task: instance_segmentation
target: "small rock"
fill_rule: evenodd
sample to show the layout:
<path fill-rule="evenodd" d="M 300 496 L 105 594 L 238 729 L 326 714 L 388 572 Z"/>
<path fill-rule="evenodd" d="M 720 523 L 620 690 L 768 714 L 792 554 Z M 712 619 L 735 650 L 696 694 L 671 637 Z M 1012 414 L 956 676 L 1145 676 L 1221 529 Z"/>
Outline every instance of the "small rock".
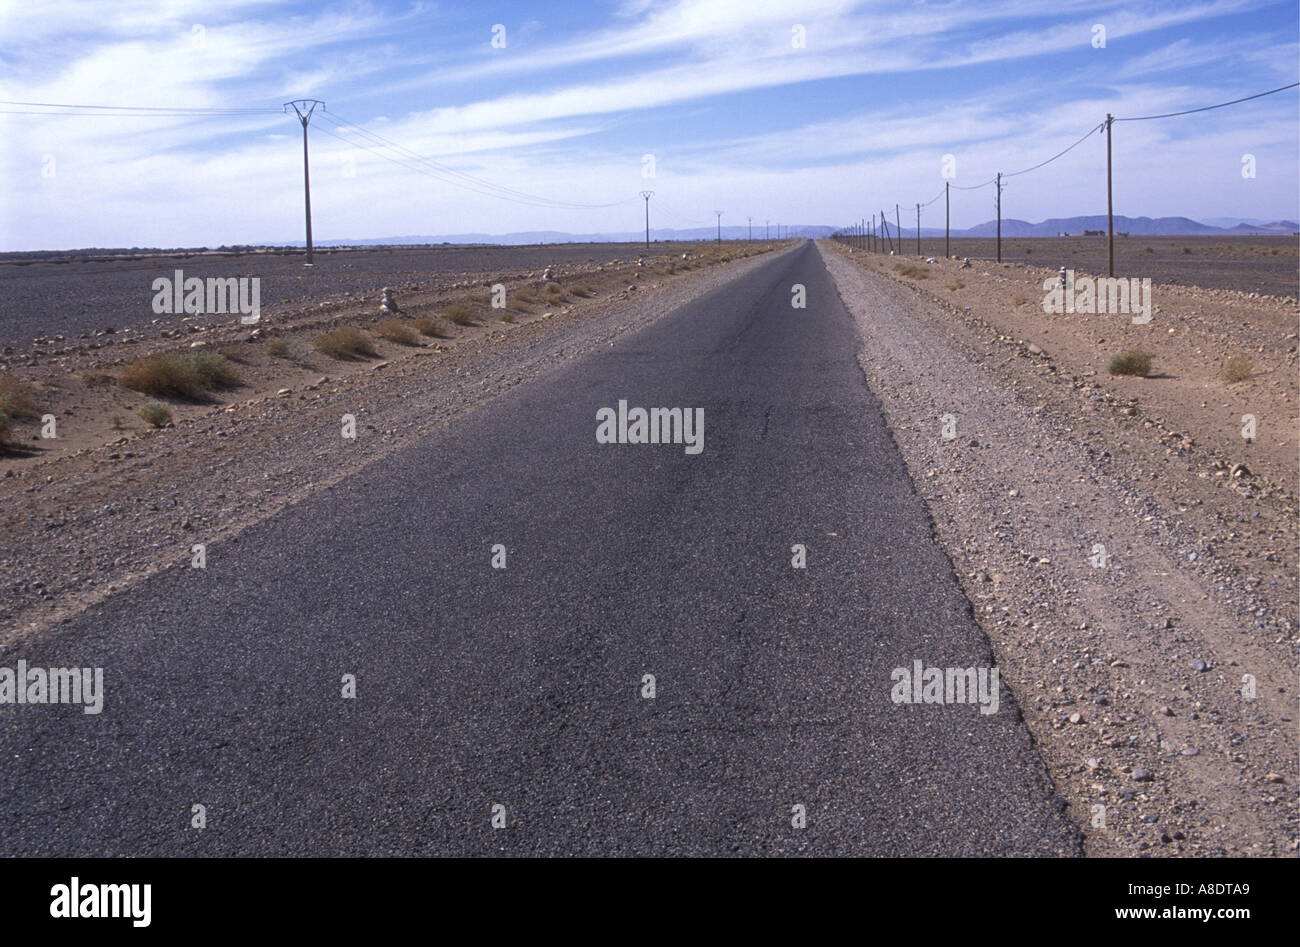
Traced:
<path fill-rule="evenodd" d="M 1150 773 L 1144 769 L 1139 768 L 1133 770 L 1130 775 L 1130 778 L 1135 781 L 1142 782 L 1151 781 L 1152 777 Z"/>
<path fill-rule="evenodd" d="M 1192 662 L 1190 666 L 1192 670 L 1199 672 L 1203 672 L 1207 671 L 1209 666 L 1205 660 L 1198 660 L 1193 662 Z"/>

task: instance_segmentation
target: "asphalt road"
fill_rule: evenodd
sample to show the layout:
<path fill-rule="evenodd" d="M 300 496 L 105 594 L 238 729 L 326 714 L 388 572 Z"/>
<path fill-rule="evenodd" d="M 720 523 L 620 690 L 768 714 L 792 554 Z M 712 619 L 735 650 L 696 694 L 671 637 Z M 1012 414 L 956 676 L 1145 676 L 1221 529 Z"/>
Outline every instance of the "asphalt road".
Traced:
<path fill-rule="evenodd" d="M 0 665 L 103 666 L 107 699 L 97 717 L 72 706 L 0 706 L 0 854 L 742 854 L 943 855 L 1078 854 L 1079 845 L 1008 691 L 994 715 L 968 704 L 894 704 L 893 668 L 991 666 L 990 646 L 971 616 L 856 361 L 856 332 L 814 245 L 805 244 L 592 356 L 505 394 L 449 427 L 228 542 L 208 546 L 206 570 L 176 567 L 88 612 L 55 635 L 0 657 Z M 623 399 L 631 406 L 704 408 L 705 449 L 693 456 L 680 445 L 597 444 L 596 412 Z M 492 544 L 507 547 L 507 569 L 491 569 Z M 791 568 L 794 543 L 807 544 L 807 569 Z M 793 283 L 807 287 L 807 309 L 791 308 Z M 206 806 L 206 829 L 191 827 L 193 804 Z M 342 697 L 342 675 L 356 674 L 356 698 Z M 642 697 L 643 675 L 654 674 L 656 697 Z M 493 805 L 504 806 L 505 829 L 492 828 Z M 806 807 L 806 828 L 793 827 L 796 804 Z"/>

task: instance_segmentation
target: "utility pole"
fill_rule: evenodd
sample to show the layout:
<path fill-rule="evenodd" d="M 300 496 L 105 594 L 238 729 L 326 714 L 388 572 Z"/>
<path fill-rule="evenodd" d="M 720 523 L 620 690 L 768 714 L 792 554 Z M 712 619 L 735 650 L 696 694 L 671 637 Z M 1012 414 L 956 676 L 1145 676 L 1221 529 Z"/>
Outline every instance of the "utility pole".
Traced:
<path fill-rule="evenodd" d="M 1108 277 L 1114 277 L 1113 228 L 1113 200 L 1112 177 L 1111 128 L 1113 122 L 1113 116 L 1108 112 L 1106 119 L 1107 149 L 1107 171 L 1108 229 Z"/>
<path fill-rule="evenodd" d="M 747 216 L 748 228 L 748 238 L 752 243 L 752 217 Z"/>
<path fill-rule="evenodd" d="M 950 252 L 949 237 L 950 232 L 949 227 L 949 182 L 945 181 L 945 258 L 951 258 Z"/>
<path fill-rule="evenodd" d="M 765 240 L 770 239 L 770 230 L 769 221 L 765 219 Z"/>
<path fill-rule="evenodd" d="M 920 224 L 920 209 L 921 205 L 917 202 L 916 206 L 917 224 L 917 250 L 918 256 L 922 255 L 921 247 Z"/>
<path fill-rule="evenodd" d="M 714 211 L 717 216 L 717 228 L 718 226 L 717 235 L 717 241 L 720 245 L 721 241 L 720 228 L 720 219 L 723 211 Z"/>
<path fill-rule="evenodd" d="M 313 266 L 313 258 L 308 151 L 308 138 L 307 129 L 310 118 L 318 105 L 324 110 L 324 101 L 312 99 L 302 99 L 285 103 L 281 110 L 286 111 L 289 107 L 293 108 L 302 125 L 303 138 L 304 180 L 306 232 L 306 265 Z"/>
<path fill-rule="evenodd" d="M 892 252 L 893 249 L 893 242 L 888 230 L 886 214 L 882 208 L 881 210 L 881 227 L 887 241 L 888 247 Z"/>
<path fill-rule="evenodd" d="M 876 216 L 873 212 L 871 229 L 872 247 L 873 252 L 878 250 Z"/>
<path fill-rule="evenodd" d="M 640 195 L 645 201 L 645 223 L 646 233 L 645 240 L 646 248 L 648 251 L 650 246 L 649 229 L 648 202 L 650 197 L 655 193 L 649 190 L 640 191 Z"/>
<path fill-rule="evenodd" d="M 997 227 L 997 262 L 1001 263 L 1002 259 L 1001 238 L 1001 214 L 1000 207 L 1001 179 L 1002 175 L 999 171 L 996 176 L 996 205 Z"/>
<path fill-rule="evenodd" d="M 899 214 L 899 206 L 896 202 L 896 235 L 899 241 L 897 251 L 899 255 L 901 255 L 902 249 L 901 220 Z"/>

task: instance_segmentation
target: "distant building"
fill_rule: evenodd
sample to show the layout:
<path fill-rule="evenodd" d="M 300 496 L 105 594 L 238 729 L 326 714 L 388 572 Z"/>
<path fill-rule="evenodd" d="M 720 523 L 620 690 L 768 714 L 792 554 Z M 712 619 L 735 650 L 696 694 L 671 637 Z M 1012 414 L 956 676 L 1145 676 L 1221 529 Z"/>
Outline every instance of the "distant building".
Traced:
<path fill-rule="evenodd" d="M 1083 236 L 1101 236 L 1105 235 L 1105 231 L 1101 230 L 1086 230 L 1086 228 L 1083 232 Z"/>

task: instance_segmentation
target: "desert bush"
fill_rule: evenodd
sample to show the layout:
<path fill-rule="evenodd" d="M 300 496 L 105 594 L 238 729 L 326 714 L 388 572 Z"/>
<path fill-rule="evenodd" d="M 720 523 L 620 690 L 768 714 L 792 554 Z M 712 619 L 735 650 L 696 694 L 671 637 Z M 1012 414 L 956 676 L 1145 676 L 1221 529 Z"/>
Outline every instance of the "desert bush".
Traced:
<path fill-rule="evenodd" d="M 917 279 L 925 279 L 929 277 L 929 270 L 924 267 L 907 264 L 897 264 L 894 269 L 905 277 Z"/>
<path fill-rule="evenodd" d="M 1146 377 L 1150 372 L 1154 356 L 1150 353 L 1136 349 L 1127 349 L 1113 357 L 1107 366 L 1107 370 L 1110 374 Z"/>
<path fill-rule="evenodd" d="M 526 303 L 532 303 L 537 301 L 538 295 L 537 290 L 529 286 L 522 286 L 514 291 L 513 295 L 517 298 Z"/>
<path fill-rule="evenodd" d="M 194 401 L 203 400 L 211 390 L 238 385 L 242 381 L 222 355 L 208 352 L 187 352 L 145 356 L 129 364 L 118 377 L 122 386 L 158 397 L 171 397 Z"/>
<path fill-rule="evenodd" d="M 0 375 L 0 416 L 9 420 L 36 417 L 36 412 L 32 390 L 28 384 L 11 375 Z"/>
<path fill-rule="evenodd" d="M 545 300 L 548 305 L 554 305 L 563 301 L 565 297 L 563 290 L 557 283 L 551 282 L 546 284 L 543 291 Z"/>
<path fill-rule="evenodd" d="M 957 291 L 964 288 L 965 286 L 964 282 L 960 280 L 955 281 L 955 282 L 948 284 L 947 288 L 951 291 Z"/>
<path fill-rule="evenodd" d="M 500 317 L 500 321 L 510 324 L 514 323 L 516 319 L 516 314 L 508 309 L 504 309 Z"/>
<path fill-rule="evenodd" d="M 473 325 L 477 312 L 474 306 L 463 303 L 458 303 L 447 307 L 443 311 L 443 315 L 453 323 L 464 326 Z"/>
<path fill-rule="evenodd" d="M 265 350 L 270 357 L 287 359 L 293 357 L 293 350 L 288 340 L 280 337 L 275 337 L 267 340 L 265 344 Z"/>
<path fill-rule="evenodd" d="M 231 344 L 220 347 L 217 351 L 220 355 L 232 362 L 243 364 L 248 363 L 248 355 L 246 349 L 239 345 Z"/>
<path fill-rule="evenodd" d="M 125 419 L 120 415 L 114 414 L 111 418 L 111 426 L 113 430 L 118 431 L 125 429 Z"/>
<path fill-rule="evenodd" d="M 171 411 L 162 403 L 155 401 L 149 401 L 138 410 L 141 418 L 154 427 L 161 427 L 168 423 L 172 417 Z"/>
<path fill-rule="evenodd" d="M 377 335 L 383 338 L 403 345 L 414 346 L 419 344 L 419 332 L 410 325 L 395 319 L 389 319 L 380 322 L 374 326 L 372 331 Z"/>
<path fill-rule="evenodd" d="M 584 284 L 580 284 L 570 288 L 570 294 L 583 298 L 588 298 L 594 295 L 594 291 L 591 286 Z"/>
<path fill-rule="evenodd" d="M 437 317 L 426 316 L 415 319 L 411 322 L 411 326 L 424 336 L 442 338 L 448 338 L 449 334 L 445 323 Z"/>
<path fill-rule="evenodd" d="M 354 360 L 378 355 L 371 339 L 355 327 L 346 326 L 333 329 L 315 338 L 314 345 L 317 350 L 330 357 L 342 360 Z"/>
<path fill-rule="evenodd" d="M 1230 384 L 1249 380 L 1252 376 L 1253 365 L 1250 359 L 1242 356 L 1235 356 L 1227 358 L 1222 368 L 1221 375 L 1224 382 Z"/>
<path fill-rule="evenodd" d="M 79 377 L 83 383 L 88 387 L 106 387 L 115 384 L 116 379 L 111 373 L 95 370 L 88 370 L 82 372 Z"/>

